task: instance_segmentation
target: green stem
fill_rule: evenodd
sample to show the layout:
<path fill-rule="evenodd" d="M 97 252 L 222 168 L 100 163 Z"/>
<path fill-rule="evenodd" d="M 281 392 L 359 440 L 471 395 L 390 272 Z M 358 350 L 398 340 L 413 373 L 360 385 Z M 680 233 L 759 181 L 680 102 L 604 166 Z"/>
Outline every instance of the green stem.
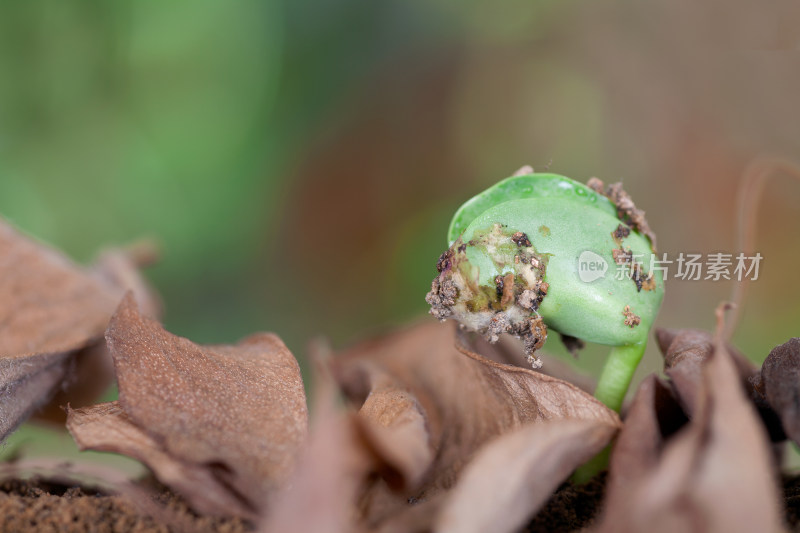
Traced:
<path fill-rule="evenodd" d="M 620 346 L 613 347 L 600 375 L 595 392 L 595 397 L 611 409 L 619 412 L 636 369 L 645 351 L 646 343 L 641 344 Z M 589 461 L 577 469 L 572 478 L 573 482 L 580 484 L 586 483 L 607 467 L 610 455 L 611 444 Z"/>
<path fill-rule="evenodd" d="M 646 342 L 639 344 L 613 347 L 599 377 L 595 393 L 595 397 L 611 409 L 619 412 L 633 376 L 646 348 Z"/>

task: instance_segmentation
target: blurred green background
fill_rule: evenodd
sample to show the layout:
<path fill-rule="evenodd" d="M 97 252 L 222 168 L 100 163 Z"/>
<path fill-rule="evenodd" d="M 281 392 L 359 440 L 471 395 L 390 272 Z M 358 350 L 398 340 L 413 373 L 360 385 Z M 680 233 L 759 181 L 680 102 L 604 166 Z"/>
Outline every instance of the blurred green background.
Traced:
<path fill-rule="evenodd" d="M 41 1 L 0 3 L 0 213 L 20 227 L 87 263 L 100 247 L 152 236 L 163 245 L 163 259 L 147 273 L 166 301 L 166 328 L 199 342 L 230 342 L 259 329 L 278 332 L 302 362 L 309 339 L 326 335 L 336 347 L 426 314 L 425 299 L 452 213 L 464 200 L 526 163 L 579 179 L 621 180 L 648 217 L 664 252 L 734 252 L 735 195 L 742 170 L 756 154 L 771 153 L 800 159 L 800 126 L 797 5 L 789 2 L 751 3 L 711 1 L 698 5 L 667 1 L 605 3 L 603 7 L 578 1 L 500 2 L 322 0 L 315 2 L 71 2 Z M 765 258 L 735 340 L 755 361 L 798 332 L 800 286 L 796 281 L 800 185 L 778 179 L 765 192 L 757 247 Z M 712 328 L 714 306 L 731 291 L 728 282 L 669 282 L 659 326 Z M 607 349 L 591 348 L 576 364 L 587 370 L 598 369 Z M 660 368 L 660 359 L 652 345 L 639 376 Z M 556 340 L 545 349 L 564 355 Z"/>

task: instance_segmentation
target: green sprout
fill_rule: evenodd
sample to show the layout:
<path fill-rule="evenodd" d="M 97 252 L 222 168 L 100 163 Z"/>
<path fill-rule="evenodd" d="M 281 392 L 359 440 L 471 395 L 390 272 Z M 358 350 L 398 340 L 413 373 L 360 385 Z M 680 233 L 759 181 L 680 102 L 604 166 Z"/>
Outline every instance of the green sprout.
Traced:
<path fill-rule="evenodd" d="M 663 272 L 652 268 L 655 239 L 643 216 L 618 183 L 603 190 L 603 183 L 593 178 L 587 186 L 557 174 L 530 173 L 507 178 L 466 202 L 454 215 L 448 234 L 449 247 L 437 261 L 438 274 L 426 299 L 437 319 L 456 319 L 464 328 L 481 333 L 489 342 L 496 342 L 503 332 L 522 339 L 526 356 L 534 368 L 542 365 L 535 352 L 544 344 L 549 329 L 580 340 L 613 346 L 599 378 L 595 396 L 610 408 L 619 411 L 632 378 L 644 352 L 648 335 L 664 296 Z"/>

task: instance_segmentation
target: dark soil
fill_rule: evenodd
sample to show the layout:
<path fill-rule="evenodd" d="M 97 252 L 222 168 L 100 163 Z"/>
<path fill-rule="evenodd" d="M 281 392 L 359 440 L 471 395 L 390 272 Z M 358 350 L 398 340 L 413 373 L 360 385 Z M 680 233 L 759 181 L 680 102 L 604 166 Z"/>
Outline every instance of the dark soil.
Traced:
<path fill-rule="evenodd" d="M 575 485 L 569 482 L 563 484 L 528 525 L 527 531 L 531 533 L 536 532 L 567 532 L 578 531 L 590 525 L 594 518 L 598 516 L 601 506 L 605 491 L 606 473 L 603 472 L 584 485 Z"/>
<path fill-rule="evenodd" d="M 783 479 L 784 505 L 786 520 L 792 531 L 800 531 L 800 474 L 793 476 L 785 476 Z"/>
<path fill-rule="evenodd" d="M 28 531 L 62 533 L 106 532 L 133 533 L 204 532 L 241 533 L 253 530 L 248 524 L 237 519 L 215 519 L 196 515 L 177 497 L 166 491 L 154 495 L 151 503 L 164 517 L 155 518 L 142 511 L 127 496 L 107 494 L 91 488 L 69 486 L 41 480 L 8 480 L 0 483 L 0 532 L 17 532 Z"/>
<path fill-rule="evenodd" d="M 163 521 L 142 511 L 125 496 L 108 494 L 86 487 L 70 487 L 57 483 L 40 480 L 12 480 L 0 483 L 0 532 L 34 531 L 41 532 L 129 532 L 136 533 L 203 532 L 242 533 L 254 531 L 252 525 L 237 519 L 217 519 L 199 516 L 191 511 L 179 498 L 166 491 L 154 496 L 154 502 L 168 510 L 170 524 L 166 525 Z M 599 513 L 605 490 L 605 473 L 584 485 L 563 484 L 526 528 L 527 532 L 568 532 L 577 531 L 590 526 Z M 792 531 L 800 531 L 800 475 L 783 477 L 785 518 Z"/>

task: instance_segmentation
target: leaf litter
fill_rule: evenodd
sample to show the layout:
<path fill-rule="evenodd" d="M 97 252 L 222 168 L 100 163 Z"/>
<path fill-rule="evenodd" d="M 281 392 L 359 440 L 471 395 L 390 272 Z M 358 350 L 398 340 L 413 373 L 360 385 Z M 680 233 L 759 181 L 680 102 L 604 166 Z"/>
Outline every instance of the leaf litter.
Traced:
<path fill-rule="evenodd" d="M 767 404 L 779 419 L 783 433 L 796 443 L 800 445 L 800 338 L 793 338 L 785 343 L 773 349 L 765 360 L 759 373 L 751 377 L 750 382 L 754 389 L 754 394 L 760 405 Z"/>
<path fill-rule="evenodd" d="M 148 254 L 132 249 L 104 254 L 93 268 L 80 268 L 58 253 L 0 223 L 0 330 L 1 428 L 7 432 L 61 389 L 59 402 L 74 401 L 67 425 L 81 448 L 120 453 L 138 459 L 190 506 L 194 517 L 238 516 L 246 522 L 204 522 L 209 532 L 241 527 L 263 531 L 496 531 L 588 529 L 594 531 L 778 531 L 785 526 L 780 510 L 778 442 L 799 437 L 800 411 L 798 384 L 800 341 L 793 339 L 772 351 L 760 370 L 717 335 L 695 330 L 660 330 L 655 334 L 664 355 L 666 381 L 652 374 L 641 383 L 623 421 L 588 394 L 591 384 L 567 371 L 561 379 L 525 368 L 522 355 L 430 320 L 353 346 L 317 365 L 312 428 L 309 434 L 306 399 L 297 361 L 275 334 L 255 334 L 232 346 L 201 346 L 171 334 L 158 324 L 159 301 L 137 272 Z M 150 508 L 114 508 L 120 520 L 147 515 L 156 521 L 136 523 L 141 531 L 196 529 L 197 523 L 166 511 L 171 504 L 150 493 Z M 582 487 L 569 482 L 569 474 L 613 441 L 610 469 Z M 97 395 L 96 382 L 110 351 L 120 391 L 119 401 L 81 408 Z M 22 504 L 8 484 L 0 492 L 0 506 L 16 521 Z M 785 478 L 787 517 L 800 517 L 794 479 Z M 43 499 L 51 489 L 29 489 Z M 120 486 L 119 498 L 137 501 Z M 71 492 L 74 503 L 91 496 Z M 598 516 L 582 507 L 600 507 Z"/>
<path fill-rule="evenodd" d="M 665 361 L 679 382 L 672 388 L 667 388 L 654 376 L 644 381 L 638 390 L 611 458 L 608 501 L 598 531 L 780 531 L 783 526 L 779 505 L 777 477 L 766 431 L 742 383 L 741 372 L 722 338 L 724 306 L 719 306 L 717 333 L 710 344 L 696 330 L 673 334 L 665 355 Z M 676 430 L 680 417 L 675 411 L 678 405 L 688 406 L 687 422 Z M 659 336 L 663 346 L 670 335 L 663 332 Z M 672 414 L 672 423 L 666 423 L 666 413 Z"/>
<path fill-rule="evenodd" d="M 108 251 L 93 268 L 82 268 L 60 253 L 24 235 L 0 218 L 0 442 L 38 408 L 44 407 L 53 398 L 53 404 L 44 410 L 48 418 L 63 422 L 63 415 L 57 407 L 69 401 L 84 403 L 92 402 L 114 379 L 106 356 L 101 337 L 109 319 L 125 290 L 134 289 L 143 304 L 155 309 L 155 297 L 138 273 L 136 258 L 126 250 Z"/>
<path fill-rule="evenodd" d="M 390 478 L 374 478 L 360 503 L 366 528 L 403 531 L 401 524 L 412 519 L 422 531 L 432 527 L 443 530 L 465 495 L 482 488 L 481 476 L 492 471 L 492 458 L 536 435 L 541 437 L 542 445 L 508 458 L 515 471 L 541 469 L 546 475 L 532 478 L 542 481 L 541 498 L 527 500 L 521 509 L 511 497 L 504 504 L 481 509 L 475 506 L 472 517 L 506 516 L 517 515 L 508 524 L 524 521 L 579 464 L 608 443 L 620 425 L 617 415 L 588 394 L 572 384 L 529 369 L 496 362 L 472 351 L 469 339 L 451 325 L 430 321 L 358 345 L 340 354 L 333 361 L 333 372 L 352 405 L 359 409 L 359 415 L 382 427 L 397 425 L 405 430 L 405 463 L 418 465 L 411 471 L 424 473 L 417 482 L 393 485 Z M 556 434 L 561 436 L 563 459 L 544 458 Z M 403 409 L 375 409 L 373 405 L 384 403 L 388 397 L 402 397 Z M 482 485 L 491 494 L 506 486 L 501 474 L 492 486 Z M 460 481 L 462 472 L 471 462 L 479 472 Z M 420 520 L 414 506 L 426 505 L 425 520 Z M 472 462 L 480 453 L 486 453 L 485 466 Z M 414 421 L 412 432 L 397 419 Z M 420 431 L 419 416 L 424 418 L 424 431 Z M 444 518 L 436 518 L 440 506 L 442 511 Z M 479 523 L 467 516 L 467 523 Z M 505 434 L 509 441 L 498 440 Z M 426 446 L 431 453 L 421 453 Z"/>
<path fill-rule="evenodd" d="M 149 466 L 162 482 L 176 489 L 199 511 L 214 514 L 231 513 L 254 517 L 270 492 L 275 490 L 291 473 L 298 448 L 305 439 L 307 422 L 305 395 L 298 364 L 284 344 L 274 334 L 255 334 L 232 346 L 201 346 L 166 332 L 155 320 L 142 316 L 132 296 L 128 293 L 111 320 L 106 337 L 114 362 L 119 388 L 119 402 L 70 411 L 67 425 L 81 447 L 123 453 L 139 459 Z"/>

